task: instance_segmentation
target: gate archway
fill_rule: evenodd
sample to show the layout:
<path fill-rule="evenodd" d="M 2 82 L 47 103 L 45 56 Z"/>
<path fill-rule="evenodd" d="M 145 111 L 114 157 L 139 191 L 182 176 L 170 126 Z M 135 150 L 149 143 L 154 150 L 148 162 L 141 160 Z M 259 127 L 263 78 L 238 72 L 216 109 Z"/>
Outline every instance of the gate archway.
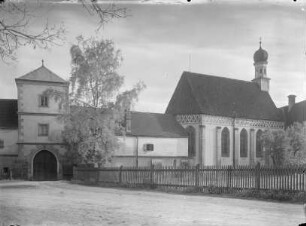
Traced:
<path fill-rule="evenodd" d="M 42 150 L 36 154 L 33 160 L 33 179 L 41 181 L 46 180 L 57 180 L 57 160 L 55 156 L 50 152 L 46 150 Z"/>

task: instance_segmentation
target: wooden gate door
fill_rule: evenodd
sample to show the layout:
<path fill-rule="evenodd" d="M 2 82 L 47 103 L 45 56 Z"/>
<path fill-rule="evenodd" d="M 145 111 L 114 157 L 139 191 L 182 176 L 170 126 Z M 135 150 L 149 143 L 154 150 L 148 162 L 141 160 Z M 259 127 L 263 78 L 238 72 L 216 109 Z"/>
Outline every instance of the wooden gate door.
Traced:
<path fill-rule="evenodd" d="M 33 161 L 33 179 L 36 180 L 42 181 L 45 180 L 56 180 L 57 178 L 57 161 L 54 155 L 50 152 L 46 150 L 43 150 L 36 154 Z"/>

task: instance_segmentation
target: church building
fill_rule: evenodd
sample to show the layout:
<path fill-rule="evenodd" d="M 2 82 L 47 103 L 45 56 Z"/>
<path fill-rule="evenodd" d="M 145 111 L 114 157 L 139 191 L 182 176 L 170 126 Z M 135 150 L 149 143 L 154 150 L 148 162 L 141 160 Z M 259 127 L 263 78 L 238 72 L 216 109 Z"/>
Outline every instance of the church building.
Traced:
<path fill-rule="evenodd" d="M 189 155 L 192 159 L 193 164 L 216 165 L 253 165 L 259 162 L 262 164 L 268 163 L 268 158 L 264 153 L 260 138 L 264 130 L 271 129 L 279 129 L 284 128 L 284 123 L 280 111 L 275 105 L 269 94 L 269 87 L 270 79 L 267 75 L 268 53 L 262 48 L 260 43 L 259 49 L 255 52 L 253 57 L 254 61 L 255 77 L 252 81 L 247 81 L 194 73 L 188 72 L 184 72 L 181 77 L 167 108 L 166 113 L 175 115 L 180 124 L 185 128 L 189 135 L 189 145 L 188 149 Z"/>

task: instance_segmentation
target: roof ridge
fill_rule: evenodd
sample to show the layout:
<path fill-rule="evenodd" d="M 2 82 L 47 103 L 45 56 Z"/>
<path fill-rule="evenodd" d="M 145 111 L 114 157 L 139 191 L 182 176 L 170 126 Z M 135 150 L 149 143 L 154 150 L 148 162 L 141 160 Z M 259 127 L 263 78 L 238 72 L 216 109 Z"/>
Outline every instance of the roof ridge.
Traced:
<path fill-rule="evenodd" d="M 203 74 L 199 73 L 184 71 L 183 74 L 190 74 L 194 76 L 205 76 L 207 77 L 218 78 L 232 80 L 243 82 L 250 84 L 255 84 L 254 82 L 250 81 L 243 80 L 239 79 L 231 78 L 222 76 L 214 75 Z"/>
<path fill-rule="evenodd" d="M 149 112 L 135 111 L 129 111 L 132 113 L 140 113 L 149 114 L 153 114 L 166 115 L 170 115 L 172 114 L 163 113 Z"/>
<path fill-rule="evenodd" d="M 44 66 L 41 66 L 37 68 L 21 76 L 15 79 L 22 79 L 22 77 L 24 77 L 38 70 Z"/>
<path fill-rule="evenodd" d="M 68 81 L 67 81 L 60 76 L 55 73 L 48 68 L 43 65 L 27 73 L 26 74 L 16 78 L 15 80 L 27 80 L 32 81 L 51 82 L 64 83 L 68 83 Z"/>
<path fill-rule="evenodd" d="M 306 103 L 306 100 L 305 100 L 295 103 L 295 105 L 300 104 Z"/>
<path fill-rule="evenodd" d="M 43 65 L 40 67 L 44 68 L 57 77 L 65 81 L 65 80 L 55 73 L 48 68 Z"/>

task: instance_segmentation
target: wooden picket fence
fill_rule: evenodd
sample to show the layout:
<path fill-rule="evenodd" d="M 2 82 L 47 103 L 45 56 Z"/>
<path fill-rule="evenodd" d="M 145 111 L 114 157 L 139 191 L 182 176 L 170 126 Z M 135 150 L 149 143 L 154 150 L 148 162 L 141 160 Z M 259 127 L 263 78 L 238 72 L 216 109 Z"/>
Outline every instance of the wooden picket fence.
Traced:
<path fill-rule="evenodd" d="M 125 185 L 133 187 L 142 186 L 148 186 L 152 188 L 161 187 L 184 188 L 190 187 L 199 189 L 210 187 L 215 187 L 223 189 L 242 189 L 271 190 L 302 191 L 306 191 L 306 168 L 302 167 L 278 168 L 274 168 L 257 165 L 256 167 L 242 166 L 233 167 L 231 166 L 223 166 L 219 167 L 211 166 L 200 166 L 185 168 L 163 167 L 156 167 L 152 166 L 148 168 L 135 167 L 133 168 L 118 167 L 108 168 L 74 168 L 73 179 L 76 181 L 95 184 L 111 184 L 120 186 Z"/>

